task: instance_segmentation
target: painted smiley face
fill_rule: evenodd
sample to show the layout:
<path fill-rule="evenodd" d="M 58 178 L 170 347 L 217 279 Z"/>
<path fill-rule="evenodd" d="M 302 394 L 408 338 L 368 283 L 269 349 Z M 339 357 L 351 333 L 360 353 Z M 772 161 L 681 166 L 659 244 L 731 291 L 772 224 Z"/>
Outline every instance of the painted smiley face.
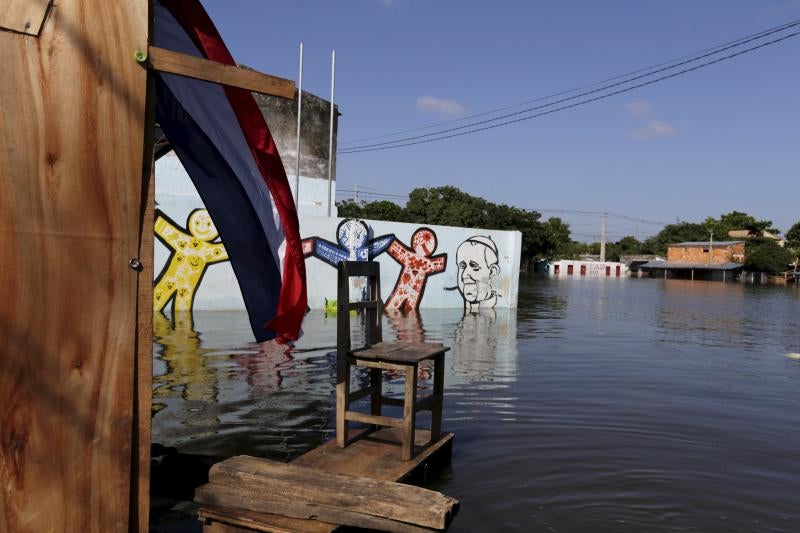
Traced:
<path fill-rule="evenodd" d="M 199 209 L 192 212 L 188 220 L 188 228 L 193 237 L 202 241 L 210 241 L 214 239 L 218 236 L 218 232 L 207 210 L 203 209 Z"/>

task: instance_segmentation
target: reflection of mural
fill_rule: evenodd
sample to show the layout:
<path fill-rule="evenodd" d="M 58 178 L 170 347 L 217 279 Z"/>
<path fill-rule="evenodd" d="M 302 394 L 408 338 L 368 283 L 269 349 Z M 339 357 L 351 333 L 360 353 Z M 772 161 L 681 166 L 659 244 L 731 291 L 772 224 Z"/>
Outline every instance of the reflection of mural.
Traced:
<path fill-rule="evenodd" d="M 166 365 L 167 369 L 163 375 L 153 376 L 153 399 L 163 399 L 176 396 L 176 391 L 180 389 L 180 395 L 184 400 L 209 402 L 217 399 L 217 380 L 215 374 L 207 365 L 206 355 L 208 351 L 201 347 L 200 337 L 194 328 L 191 312 L 174 312 L 174 323 L 161 313 L 153 313 L 153 330 L 155 342 L 164 348 L 160 357 Z"/>
<path fill-rule="evenodd" d="M 452 360 L 454 377 L 472 382 L 489 381 L 497 383 L 515 381 L 518 373 L 517 365 L 518 355 L 516 326 L 517 322 L 516 311 L 501 308 L 499 309 L 485 309 L 472 313 L 466 313 L 456 325 L 452 342 L 453 353 Z"/>
<path fill-rule="evenodd" d="M 384 307 L 388 310 L 401 311 L 406 312 L 418 309 L 423 296 L 428 277 L 444 271 L 446 267 L 447 254 L 432 256 L 438 245 L 436 234 L 432 229 L 423 227 L 416 230 L 413 234 L 411 240 L 411 248 L 396 239 L 392 242 L 387 251 L 390 256 L 402 266 L 394 288 Z"/>
<path fill-rule="evenodd" d="M 493 287 L 493 280 L 499 275 L 499 259 L 497 246 L 491 238 L 486 236 L 473 236 L 463 242 L 457 250 L 456 257 L 458 269 L 457 278 L 457 286 L 464 300 L 465 312 L 476 312 L 481 308 L 494 308 L 499 295 Z"/>
<path fill-rule="evenodd" d="M 218 238 L 218 233 L 206 209 L 194 209 L 187 218 L 188 231 L 181 228 L 160 210 L 156 210 L 155 233 L 161 242 L 170 249 L 170 256 L 155 281 L 153 306 L 155 311 L 162 311 L 173 298 L 173 312 L 191 311 L 195 294 L 208 265 L 228 260 L 228 256 L 222 243 L 213 241 Z"/>
<path fill-rule="evenodd" d="M 291 346 L 271 341 L 259 343 L 259 352 L 255 354 L 251 353 L 233 355 L 234 361 L 244 369 L 242 373 L 250 386 L 262 392 L 272 392 L 280 389 L 283 379 L 282 370 L 291 368 L 301 363 L 293 363 L 294 359 L 290 351 Z"/>
<path fill-rule="evenodd" d="M 367 261 L 382 253 L 394 239 L 394 235 L 386 235 L 372 239 L 368 241 L 368 227 L 363 221 L 352 219 L 346 219 L 337 226 L 337 237 L 338 245 L 320 237 L 312 237 L 303 239 L 302 244 L 304 257 L 314 256 L 336 269 L 340 261 Z"/>

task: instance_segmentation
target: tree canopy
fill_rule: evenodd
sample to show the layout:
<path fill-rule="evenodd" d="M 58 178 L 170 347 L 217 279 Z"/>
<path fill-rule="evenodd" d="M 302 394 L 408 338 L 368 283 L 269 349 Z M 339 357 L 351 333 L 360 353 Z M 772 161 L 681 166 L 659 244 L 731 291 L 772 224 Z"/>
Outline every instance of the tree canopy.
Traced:
<path fill-rule="evenodd" d="M 516 230 L 522 233 L 522 261 L 546 259 L 576 258 L 585 254 L 599 255 L 600 242 L 584 243 L 571 240 L 569 224 L 557 217 L 542 220 L 540 213 L 503 204 L 496 204 L 464 192 L 453 186 L 418 188 L 411 192 L 405 206 L 389 201 L 359 202 L 348 200 L 336 203 L 342 217 L 503 230 Z M 606 260 L 618 261 L 621 255 L 636 254 L 652 254 L 666 256 L 668 245 L 683 242 L 709 241 L 713 233 L 714 240 L 727 240 L 731 230 L 747 230 L 750 236 L 747 240 L 745 269 L 772 273 L 783 271 L 790 260 L 791 253 L 777 245 L 776 240 L 763 238 L 763 232 L 778 233 L 770 220 L 759 220 L 744 212 L 732 211 L 716 217 L 707 217 L 702 223 L 682 222 L 667 225 L 655 235 L 642 241 L 633 236 L 626 236 L 615 242 L 606 242 Z M 800 254 L 800 221 L 786 233 L 787 245 Z"/>
<path fill-rule="evenodd" d="M 504 204 L 496 204 L 464 192 L 453 186 L 445 186 L 433 188 L 417 188 L 411 192 L 405 206 L 386 201 L 368 202 L 356 202 L 349 200 L 337 203 L 339 215 L 343 217 L 406 222 L 420 224 L 428 224 L 503 230 L 516 230 L 522 232 L 522 248 L 521 253 L 523 260 L 533 260 L 554 258 L 566 252 L 570 242 L 569 225 L 559 218 L 551 218 L 542 222 L 540 213 L 526 210 Z"/>

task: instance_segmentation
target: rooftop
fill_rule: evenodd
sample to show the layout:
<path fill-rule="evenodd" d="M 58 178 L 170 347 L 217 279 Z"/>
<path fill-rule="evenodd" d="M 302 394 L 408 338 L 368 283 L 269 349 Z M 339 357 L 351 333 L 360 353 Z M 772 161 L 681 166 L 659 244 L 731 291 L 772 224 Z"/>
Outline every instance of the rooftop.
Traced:
<path fill-rule="evenodd" d="M 729 246 L 737 244 L 743 244 L 745 241 L 712 241 L 714 242 L 706 241 L 701 241 L 697 242 L 686 242 L 669 244 L 669 246 L 679 246 L 683 247 L 698 246 Z"/>
<path fill-rule="evenodd" d="M 650 261 L 640 266 L 640 268 L 680 269 L 709 270 L 735 270 L 743 267 L 742 263 L 734 263 L 732 262 L 719 264 L 709 263 L 695 263 L 675 261 Z"/>

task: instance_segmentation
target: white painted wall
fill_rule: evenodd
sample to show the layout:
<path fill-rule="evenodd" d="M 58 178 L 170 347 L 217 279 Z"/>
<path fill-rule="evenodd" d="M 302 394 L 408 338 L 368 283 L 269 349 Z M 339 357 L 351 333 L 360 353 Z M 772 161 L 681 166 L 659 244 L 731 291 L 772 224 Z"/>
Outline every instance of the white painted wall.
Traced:
<path fill-rule="evenodd" d="M 618 266 L 620 270 L 619 277 L 627 277 L 629 274 L 629 269 L 625 263 L 606 261 L 607 262 L 593 261 L 569 260 L 560 260 L 548 263 L 547 274 L 558 277 L 575 276 L 581 276 L 581 266 L 584 266 L 586 271 L 584 275 L 588 276 L 613 277 L 617 277 L 616 270 Z M 569 273 L 569 266 L 573 266 L 573 270 L 572 274 Z M 611 271 L 607 275 L 607 266 Z"/>
<path fill-rule="evenodd" d="M 459 269 L 456 261 L 458 248 L 464 241 L 476 236 L 491 239 L 497 249 L 497 265 L 482 292 L 493 291 L 497 293 L 496 308 L 516 308 L 518 291 L 521 236 L 519 232 L 468 229 L 442 226 L 427 226 L 434 232 L 438 242 L 432 255 L 446 254 L 446 269 L 442 272 L 428 277 L 419 307 L 436 308 L 462 308 L 465 300 L 458 289 Z M 204 207 L 190 179 L 175 155 L 171 153 L 156 161 L 156 207 L 185 229 L 188 216 L 195 209 Z M 300 177 L 300 228 L 302 238 L 318 237 L 337 244 L 337 227 L 344 219 L 323 217 L 327 210 L 327 180 Z M 194 310 L 238 310 L 245 309 L 237 281 L 229 262 L 210 264 L 195 295 Z M 306 259 L 309 307 L 323 309 L 326 299 L 336 300 L 337 270 L 312 255 Z M 411 237 L 421 226 L 404 223 L 376 221 L 364 221 L 370 229 L 370 238 L 392 234 L 402 243 L 411 248 Z M 384 251 L 375 258 L 381 264 L 383 300 L 389 299 L 403 267 Z M 160 273 L 170 255 L 169 249 L 156 238 L 155 247 L 155 276 Z M 461 272 L 463 277 L 469 277 L 468 267 Z M 335 181 L 331 192 L 335 198 Z M 480 307 L 488 307 L 486 300 Z M 479 244 L 475 249 L 484 249 Z M 483 253 L 476 258 L 487 256 Z M 488 263 L 476 267 L 485 267 Z"/>

